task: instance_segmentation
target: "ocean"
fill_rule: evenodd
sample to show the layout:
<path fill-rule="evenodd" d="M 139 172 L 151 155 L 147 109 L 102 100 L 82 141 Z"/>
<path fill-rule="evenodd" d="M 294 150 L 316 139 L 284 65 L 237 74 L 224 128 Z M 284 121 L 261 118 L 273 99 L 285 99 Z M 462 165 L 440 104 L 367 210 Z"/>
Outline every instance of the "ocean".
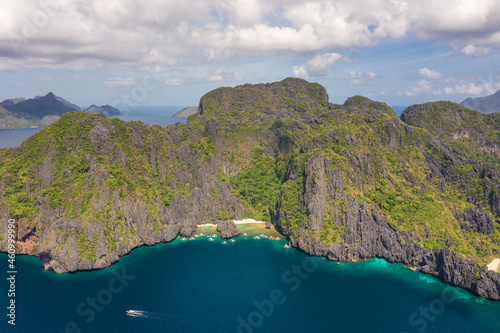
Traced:
<path fill-rule="evenodd" d="M 309 256 L 295 249 L 284 249 L 285 240 L 257 239 L 239 236 L 235 243 L 223 244 L 219 237 L 212 242 L 205 237 L 184 241 L 178 239 L 170 243 L 138 248 L 110 267 L 103 270 L 60 275 L 43 270 L 37 257 L 17 256 L 15 263 L 15 281 L 10 280 L 8 254 L 0 254 L 0 267 L 4 267 L 4 277 L 0 285 L 0 306 L 4 312 L 0 318 L 0 332 L 208 332 L 234 332 L 241 333 L 276 332 L 500 332 L 500 302 L 493 302 L 479 298 L 461 289 L 444 284 L 432 276 L 412 271 L 401 265 L 388 263 L 380 258 L 354 263 L 337 263 Z M 132 110 L 121 116 L 124 120 L 141 120 L 146 123 L 164 125 L 184 120 L 171 117 L 180 107 Z M 15 326 L 9 324 L 9 301 L 15 300 Z M 263 232 L 258 226 L 243 226 L 251 235 Z M 29 135 L 22 130 L 0 131 L 11 132 L 10 136 Z M 126 310 L 134 310 L 129 317 Z M 6 142 L 0 137 L 2 145 Z"/>
<path fill-rule="evenodd" d="M 164 126 L 178 122 L 186 122 L 186 119 L 174 118 L 173 116 L 177 111 L 181 110 L 186 106 L 148 106 L 133 108 L 122 112 L 122 114 L 116 117 L 125 121 L 138 120 L 151 125 L 157 125 Z M 42 128 L 26 128 L 22 129 L 0 130 L 0 148 L 5 148 L 18 147 L 22 142 L 41 129 Z"/>
<path fill-rule="evenodd" d="M 476 297 L 461 289 L 444 284 L 435 278 L 380 259 L 374 259 L 356 263 L 338 263 L 309 256 L 295 249 L 284 249 L 284 241 L 239 236 L 235 243 L 223 244 L 220 237 L 211 242 L 205 237 L 136 249 L 112 266 L 103 270 L 60 275 L 44 271 L 36 257 L 20 256 L 16 259 L 17 274 L 15 284 L 16 318 L 15 327 L 8 324 L 6 315 L 0 322 L 0 332 L 281 332 L 500 332 L 500 302 L 492 302 Z M 6 313 L 8 283 L 2 278 L 0 300 Z M 0 264 L 7 268 L 7 254 L 0 254 Z M 128 316 L 126 310 L 135 310 L 135 316 Z"/>

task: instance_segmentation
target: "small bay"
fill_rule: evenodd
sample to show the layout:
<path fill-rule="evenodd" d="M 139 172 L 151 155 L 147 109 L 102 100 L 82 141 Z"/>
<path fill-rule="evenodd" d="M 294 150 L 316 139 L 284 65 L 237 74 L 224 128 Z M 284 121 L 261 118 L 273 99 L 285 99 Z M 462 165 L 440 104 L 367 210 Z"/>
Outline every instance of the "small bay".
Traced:
<path fill-rule="evenodd" d="M 44 271 L 36 257 L 17 256 L 16 307 L 16 327 L 8 326 L 5 314 L 0 326 L 1 332 L 65 332 L 66 327 L 78 329 L 84 332 L 499 332 L 500 302 L 491 302 L 472 295 L 464 290 L 446 285 L 435 278 L 380 259 L 374 259 L 357 263 L 337 263 L 306 255 L 294 249 L 283 249 L 285 242 L 239 236 L 235 243 L 223 244 L 219 237 L 210 243 L 206 237 L 136 249 L 109 268 L 103 270 L 60 275 Z M 8 284 L 3 278 L 0 302 L 6 307 Z M 145 311 L 138 317 L 126 316 L 126 310 Z M 7 255 L 1 253 L 0 260 L 7 267 Z"/>

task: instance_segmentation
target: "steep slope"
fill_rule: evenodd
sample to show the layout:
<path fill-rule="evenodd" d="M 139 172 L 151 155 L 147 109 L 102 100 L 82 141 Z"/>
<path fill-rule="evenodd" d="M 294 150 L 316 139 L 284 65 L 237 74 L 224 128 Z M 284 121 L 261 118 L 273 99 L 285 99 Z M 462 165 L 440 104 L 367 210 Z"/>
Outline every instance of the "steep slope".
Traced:
<path fill-rule="evenodd" d="M 196 113 L 198 109 L 197 107 L 186 107 L 179 111 L 174 114 L 173 117 L 180 118 L 188 118 L 188 116 L 189 116 Z"/>
<path fill-rule="evenodd" d="M 487 96 L 475 98 L 470 97 L 465 100 L 460 104 L 466 107 L 484 113 L 500 112 L 500 90 L 494 94 Z"/>
<path fill-rule="evenodd" d="M 81 111 L 82 109 L 82 108 L 74 104 L 63 98 L 59 96 L 54 95 L 57 100 L 59 101 L 65 106 L 72 109 L 74 111 Z"/>
<path fill-rule="evenodd" d="M 17 248 L 20 252 L 38 256 L 46 268 L 61 272 L 107 267 L 136 246 L 169 241 L 180 235 L 190 235 L 197 224 L 249 217 L 269 220 L 288 237 L 293 245 L 308 253 L 336 260 L 355 260 L 376 257 L 415 266 L 448 282 L 490 299 L 500 299 L 500 274 L 485 270 L 486 264 L 500 251 L 500 225 L 493 220 L 500 217 L 498 164 L 472 158 L 466 151 L 452 148 L 427 130 L 403 123 L 387 105 L 356 95 L 341 105 L 330 104 L 323 86 L 298 79 L 287 79 L 280 82 L 215 89 L 201 98 L 197 114 L 189 116 L 187 123 L 172 125 L 165 128 L 74 112 L 63 115 L 59 121 L 30 138 L 17 149 L 0 150 L 0 188 L 1 248 L 6 251 L 7 218 L 15 216 L 19 225 Z"/>
<path fill-rule="evenodd" d="M 23 128 L 34 126 L 36 124 L 33 122 L 31 122 L 26 119 L 22 118 L 16 117 L 10 112 L 4 108 L 5 107 L 0 106 L 0 129 Z"/>
<path fill-rule="evenodd" d="M 56 97 L 53 93 L 48 93 L 46 96 L 30 99 L 8 106 L 3 106 L 9 111 L 16 115 L 23 116 L 27 118 L 32 117 L 43 118 L 44 116 L 51 115 L 61 116 L 64 113 L 77 110 L 76 108 L 66 106 L 60 101 Z"/>
<path fill-rule="evenodd" d="M 449 102 L 436 102 L 410 106 L 402 113 L 401 118 L 406 123 L 426 129 L 436 137 L 450 144 L 455 148 L 466 152 L 468 156 L 485 161 L 489 161 L 493 163 L 500 163 L 500 113 L 484 114 L 455 103 Z"/>

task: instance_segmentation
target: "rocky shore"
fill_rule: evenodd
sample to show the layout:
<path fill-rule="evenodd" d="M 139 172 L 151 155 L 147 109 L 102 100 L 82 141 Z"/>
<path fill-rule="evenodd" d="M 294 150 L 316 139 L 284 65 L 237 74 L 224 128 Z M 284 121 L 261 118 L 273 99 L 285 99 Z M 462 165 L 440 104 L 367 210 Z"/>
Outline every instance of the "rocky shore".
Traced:
<path fill-rule="evenodd" d="M 444 139 L 432 136 L 431 132 L 403 122 L 384 104 L 356 96 L 339 105 L 329 104 L 325 88 L 299 79 L 287 79 L 281 82 L 218 89 L 202 97 L 196 116 L 191 116 L 186 124 L 177 124 L 164 128 L 81 113 L 64 114 L 59 121 L 30 138 L 20 148 L 0 150 L 0 250 L 7 251 L 7 220 L 14 216 L 18 225 L 16 237 L 17 254 L 37 255 L 45 269 L 60 273 L 106 268 L 137 247 L 173 241 L 177 236 L 190 237 L 199 224 L 214 224 L 224 238 L 236 237 L 240 231 L 233 221 L 249 218 L 266 219 L 297 248 L 309 254 L 335 260 L 357 260 L 377 258 L 413 266 L 446 282 L 492 300 L 500 300 L 500 274 L 486 269 L 485 256 L 498 256 L 499 246 L 497 239 L 500 226 L 500 174 L 491 158 L 473 158 Z M 496 144 L 492 140 L 484 150 L 490 153 Z M 480 143 L 484 135 L 476 128 L 474 132 Z M 419 118 L 417 112 L 407 119 Z M 269 198 L 271 188 L 276 195 Z"/>

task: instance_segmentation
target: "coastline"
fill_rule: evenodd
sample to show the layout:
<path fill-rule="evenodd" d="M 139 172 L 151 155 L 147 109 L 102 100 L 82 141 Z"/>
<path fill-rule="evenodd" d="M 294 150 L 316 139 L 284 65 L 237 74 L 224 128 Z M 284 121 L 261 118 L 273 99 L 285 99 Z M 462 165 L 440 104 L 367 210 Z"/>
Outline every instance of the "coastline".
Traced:
<path fill-rule="evenodd" d="M 267 221 L 261 221 L 253 219 L 244 219 L 240 220 L 232 220 L 238 227 L 242 236 L 245 232 L 250 236 L 254 236 L 258 235 L 263 234 L 267 236 L 279 237 L 286 240 L 286 236 L 280 234 L 272 225 L 270 228 L 266 228 Z M 203 229 L 203 232 L 216 232 L 214 229 L 218 226 L 213 223 L 207 223 L 205 224 L 198 224 L 196 230 L 194 234 L 199 234 Z M 202 228 L 209 228 L 205 229 Z"/>
<path fill-rule="evenodd" d="M 487 265 L 488 270 L 492 270 L 493 271 L 498 272 L 500 268 L 500 258 L 495 258 L 491 263 Z"/>
<path fill-rule="evenodd" d="M 236 220 L 232 221 L 236 224 L 247 224 L 264 223 L 268 223 L 265 221 L 261 221 L 250 218 L 251 219 Z"/>
<path fill-rule="evenodd" d="M 268 223 L 265 221 L 261 221 L 253 219 L 249 218 L 251 219 L 235 220 L 232 221 L 236 224 L 257 224 Z M 212 226 L 216 227 L 218 225 L 216 224 L 211 223 L 208 223 L 204 224 L 199 224 L 198 223 L 197 228 L 201 227 Z"/>

